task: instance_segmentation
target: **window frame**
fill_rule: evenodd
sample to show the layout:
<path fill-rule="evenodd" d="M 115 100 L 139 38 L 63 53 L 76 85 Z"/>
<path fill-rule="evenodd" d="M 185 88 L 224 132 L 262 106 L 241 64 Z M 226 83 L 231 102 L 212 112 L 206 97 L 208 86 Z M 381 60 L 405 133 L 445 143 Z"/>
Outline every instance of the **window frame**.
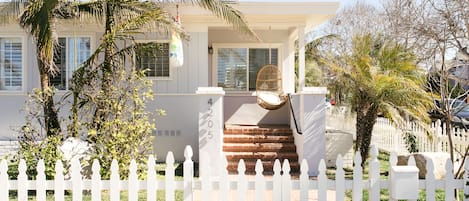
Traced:
<path fill-rule="evenodd" d="M 266 49 L 264 48 L 271 49 L 277 49 L 278 53 L 277 54 L 277 67 L 282 71 L 282 66 L 283 50 L 282 48 L 283 44 L 279 43 L 264 43 L 260 44 L 256 43 L 213 43 L 212 45 L 213 49 L 212 62 L 211 74 L 212 80 L 211 86 L 218 87 L 218 50 L 225 48 L 246 48 L 248 53 L 250 49 Z M 225 90 L 226 93 L 236 94 L 237 93 L 248 93 L 250 94 L 256 91 L 249 90 L 250 86 L 249 85 L 249 54 L 247 54 L 247 60 L 246 79 L 247 81 L 246 90 Z"/>
<path fill-rule="evenodd" d="M 27 49 L 29 48 L 24 47 L 28 44 L 27 42 L 27 38 L 28 37 L 23 34 L 4 34 L 0 33 L 0 39 L 7 38 L 13 38 L 18 39 L 21 43 L 21 60 L 22 64 L 21 71 L 22 69 L 21 80 L 21 89 L 17 90 L 0 90 L 0 94 L 22 94 L 26 93 L 27 88 L 26 83 L 27 77 L 26 66 L 28 66 L 27 60 L 26 59 Z"/>
<path fill-rule="evenodd" d="M 170 51 L 170 41 L 169 39 L 167 40 L 135 40 L 135 41 L 134 45 L 136 46 L 140 43 L 166 43 L 169 45 L 168 54 L 168 64 L 169 76 L 146 76 L 145 74 L 146 79 L 148 79 L 158 81 L 168 81 L 173 80 L 173 69 L 171 66 L 170 55 L 169 57 Z M 137 63 L 136 52 L 134 55 L 134 60 L 135 68 L 137 68 Z"/>
<path fill-rule="evenodd" d="M 84 38 L 86 37 L 90 39 L 90 56 L 92 55 L 95 50 L 95 38 L 92 33 L 79 33 L 81 34 L 66 33 L 60 34 L 59 32 L 57 39 L 57 43 L 59 38 L 65 38 L 66 44 L 67 46 L 68 44 L 68 39 L 71 38 Z M 66 92 L 70 90 L 70 84 L 67 80 L 66 84 L 65 89 L 57 89 L 58 92 Z M 65 65 L 67 68 L 65 78 L 68 79 L 68 74 L 70 73 L 68 67 L 69 67 L 68 62 L 67 60 L 65 64 Z M 65 57 L 66 59 L 70 57 L 69 56 L 68 47 L 65 47 Z M 52 82 L 51 85 L 52 87 Z"/>

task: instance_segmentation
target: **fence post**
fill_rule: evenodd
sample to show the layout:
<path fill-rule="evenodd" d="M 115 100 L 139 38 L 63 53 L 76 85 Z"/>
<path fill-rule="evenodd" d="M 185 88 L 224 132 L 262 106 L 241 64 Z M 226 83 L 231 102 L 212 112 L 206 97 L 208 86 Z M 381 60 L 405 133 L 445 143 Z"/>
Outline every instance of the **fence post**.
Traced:
<path fill-rule="evenodd" d="M 223 114 L 223 97 L 225 93 L 221 87 L 199 87 L 196 92 L 199 97 L 198 109 L 199 129 L 198 127 L 199 135 L 199 153 L 203 151 L 210 153 L 211 160 L 209 165 L 212 170 L 217 170 L 221 168 L 220 163 L 221 159 L 223 156 L 222 146 L 223 140 L 223 129 L 224 125 Z M 219 171 L 213 171 L 208 173 L 212 176 L 218 176 Z M 207 171 L 200 168 L 200 172 Z"/>
<path fill-rule="evenodd" d="M 192 160 L 193 152 L 191 146 L 186 146 L 184 153 L 185 160 L 183 164 L 183 168 L 184 186 L 184 201 L 192 201 L 193 199 L 193 189 L 192 185 L 193 183 L 194 171 L 193 167 L 194 165 Z"/>
<path fill-rule="evenodd" d="M 380 199 L 380 167 L 379 162 L 377 158 L 378 154 L 378 150 L 375 145 L 372 145 L 371 150 L 371 160 L 369 166 L 370 186 L 369 194 L 370 198 L 371 201 L 379 201 Z"/>
<path fill-rule="evenodd" d="M 318 185 L 318 200 L 321 201 L 326 201 L 327 199 L 327 186 L 328 180 L 326 174 L 326 167 L 324 159 L 321 159 L 320 164 L 319 162 L 319 166 Z"/>
<path fill-rule="evenodd" d="M 308 164 L 306 160 L 307 159 L 303 159 L 301 163 L 300 170 L 301 173 L 300 178 L 300 201 L 307 201 L 309 196 L 308 195 L 309 181 L 308 168 Z M 340 155 L 339 156 L 340 158 Z"/>
<path fill-rule="evenodd" d="M 257 159 L 255 169 L 256 173 L 255 178 L 255 200 L 257 201 L 261 201 L 265 200 L 264 196 L 265 190 L 265 179 L 263 173 L 263 167 L 262 163 L 260 159 Z"/>
<path fill-rule="evenodd" d="M 9 187 L 8 168 L 7 161 L 4 159 L 2 159 L 0 166 L 0 187 L 1 185 L 0 192 L 0 201 L 8 201 L 9 199 Z"/>

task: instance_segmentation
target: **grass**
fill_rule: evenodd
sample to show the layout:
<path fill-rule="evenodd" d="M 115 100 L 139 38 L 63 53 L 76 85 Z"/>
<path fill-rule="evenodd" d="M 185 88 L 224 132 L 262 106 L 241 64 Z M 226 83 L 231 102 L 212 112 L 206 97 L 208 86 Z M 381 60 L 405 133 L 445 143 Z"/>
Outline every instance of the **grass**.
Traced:
<path fill-rule="evenodd" d="M 389 179 L 389 171 L 390 167 L 389 158 L 389 154 L 385 152 L 379 152 L 378 158 L 380 165 L 380 179 Z M 390 199 L 389 194 L 389 190 L 385 189 L 380 189 L 380 201 L 387 201 Z M 435 200 L 445 200 L 445 192 L 441 189 L 436 189 L 436 195 Z M 353 169 L 344 168 L 345 172 L 345 180 L 353 180 Z M 329 179 L 335 179 L 335 175 L 336 169 L 333 168 L 329 168 L 326 173 Z M 369 177 L 368 173 L 369 165 L 369 159 L 365 165 L 363 172 L 363 179 L 368 179 Z M 426 200 L 426 190 L 420 190 L 418 200 L 422 201 Z M 345 191 L 346 196 L 346 200 L 352 200 L 352 191 L 350 190 Z M 363 190 L 363 200 L 369 200 L 368 194 L 368 190 Z M 463 192 L 459 190 L 458 195 L 462 201 L 463 196 Z"/>

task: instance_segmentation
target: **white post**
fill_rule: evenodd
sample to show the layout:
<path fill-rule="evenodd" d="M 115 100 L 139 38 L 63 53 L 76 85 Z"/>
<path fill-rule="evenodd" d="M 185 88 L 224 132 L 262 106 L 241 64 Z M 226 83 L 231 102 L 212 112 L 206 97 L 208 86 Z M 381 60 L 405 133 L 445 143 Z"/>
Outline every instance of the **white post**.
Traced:
<path fill-rule="evenodd" d="M 223 114 L 223 97 L 225 93 L 221 87 L 199 87 L 196 93 L 199 97 L 199 102 L 198 106 L 199 110 L 199 153 L 205 152 L 210 153 L 210 169 L 214 170 L 218 170 L 222 168 L 220 162 L 223 156 L 222 150 L 223 140 L 223 129 L 224 125 Z M 218 176 L 219 172 L 217 171 L 211 171 L 209 174 L 212 176 Z"/>
<path fill-rule="evenodd" d="M 302 136 L 298 139 L 303 139 L 302 142 L 296 142 L 299 156 L 299 160 L 306 159 L 308 163 L 309 170 L 308 174 L 311 176 L 317 176 L 318 174 L 319 161 L 325 158 L 326 143 L 325 130 L 326 125 L 325 118 L 326 120 L 325 103 L 325 95 L 328 90 L 324 87 L 305 87 L 303 91 L 300 92 L 300 107 L 294 110 L 300 110 L 297 119 L 301 126 Z"/>
<path fill-rule="evenodd" d="M 299 66 L 299 70 L 298 85 L 299 83 L 298 89 L 299 91 L 303 91 L 303 89 L 305 86 L 305 36 L 304 31 L 305 33 L 305 28 L 304 26 L 300 26 L 296 29 L 298 29 L 298 42 L 299 46 L 298 49 L 299 53 L 298 54 Z"/>

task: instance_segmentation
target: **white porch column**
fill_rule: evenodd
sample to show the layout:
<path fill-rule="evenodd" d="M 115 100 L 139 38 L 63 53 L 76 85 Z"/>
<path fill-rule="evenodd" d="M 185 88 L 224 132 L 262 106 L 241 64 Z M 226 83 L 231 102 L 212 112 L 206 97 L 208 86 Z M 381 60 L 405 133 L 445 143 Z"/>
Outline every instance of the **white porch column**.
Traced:
<path fill-rule="evenodd" d="M 306 159 L 308 163 L 309 169 L 308 175 L 313 176 L 317 176 L 319 163 L 321 159 L 326 159 L 325 149 L 326 151 L 326 138 L 325 134 L 326 128 L 325 96 L 328 90 L 324 87 L 305 87 L 299 94 L 299 102 L 300 108 L 298 120 L 301 122 L 301 129 L 303 133 L 301 136 L 294 136 L 299 138 L 299 140 L 295 139 L 299 155 L 299 160 Z"/>
<path fill-rule="evenodd" d="M 199 97 L 198 107 L 199 109 L 199 148 L 200 163 L 205 163 L 206 160 L 203 156 L 203 152 L 209 153 L 210 159 L 209 166 L 211 170 L 208 174 L 212 176 L 217 176 L 220 168 L 222 168 L 220 162 L 223 156 L 222 148 L 223 136 L 223 97 L 225 93 L 221 87 L 199 87 L 196 93 Z M 200 172 L 205 171 L 201 169 Z"/>
<path fill-rule="evenodd" d="M 303 26 L 301 26 L 297 28 L 298 30 L 298 38 L 299 50 L 298 57 L 299 63 L 298 70 L 299 68 L 298 81 L 298 91 L 301 92 L 305 86 L 305 36 L 304 31 L 305 33 L 305 27 Z"/>

